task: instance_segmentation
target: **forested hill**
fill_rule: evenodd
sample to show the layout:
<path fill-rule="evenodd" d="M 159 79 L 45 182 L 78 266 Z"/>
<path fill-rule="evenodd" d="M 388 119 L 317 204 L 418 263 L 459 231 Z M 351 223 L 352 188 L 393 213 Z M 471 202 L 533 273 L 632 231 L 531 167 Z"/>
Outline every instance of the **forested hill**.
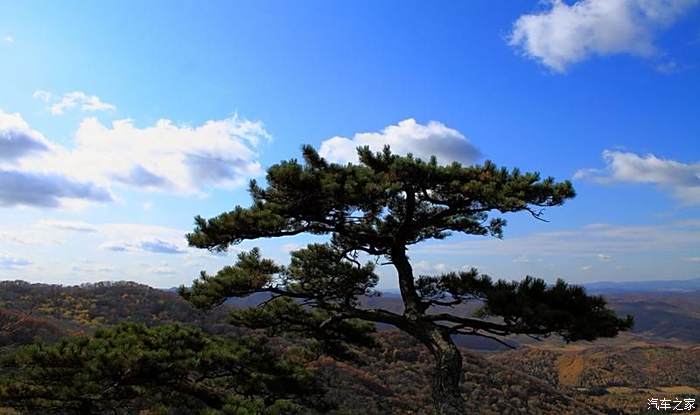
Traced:
<path fill-rule="evenodd" d="M 494 355 L 488 360 L 465 349 L 465 389 L 469 394 L 467 401 L 474 413 L 540 413 L 544 414 L 608 412 L 624 400 L 632 413 L 644 391 L 618 391 L 613 385 L 633 385 L 639 374 L 649 370 L 648 360 L 636 358 L 624 349 L 631 336 L 637 342 L 650 342 L 646 353 L 661 353 L 664 346 L 652 345 L 659 342 L 684 344 L 696 342 L 700 326 L 700 292 L 674 293 L 616 293 L 608 297 L 611 306 L 621 312 L 636 315 L 636 333 L 612 340 L 603 349 L 593 345 L 580 345 L 562 352 L 545 345 L 544 349 L 524 348 L 514 352 Z M 106 282 L 69 287 L 13 281 L 0 282 L 0 348 L 7 350 L 40 340 L 50 342 L 69 336 L 94 332 L 97 328 L 126 321 L 143 323 L 150 326 L 174 322 L 195 325 L 212 334 L 238 336 L 246 332 L 227 324 L 229 308 L 253 305 L 264 299 L 260 297 L 231 301 L 221 308 L 209 313 L 198 311 L 171 290 L 162 290 L 131 282 Z M 328 399 L 337 405 L 336 414 L 413 414 L 426 413 L 430 408 L 430 358 L 422 346 L 395 331 L 383 331 L 376 336 L 382 347 L 362 353 L 360 360 L 350 363 L 322 357 L 311 365 L 326 386 Z M 561 383 L 570 371 L 566 362 L 588 362 L 585 370 L 604 380 L 609 378 L 598 374 L 613 362 L 622 368 L 612 381 L 593 385 L 607 388 L 604 396 L 590 396 L 574 388 L 588 383 Z M 365 299 L 368 305 L 393 309 L 401 306 L 394 295 Z M 678 373 L 656 367 L 655 379 L 665 379 L 669 385 Z M 668 368 L 683 366 L 682 358 L 697 349 L 684 349 Z M 542 357 L 557 353 L 558 370 Z M 468 339 L 461 344 L 480 346 Z M 675 379 L 683 384 L 692 378 Z M 290 343 L 281 342 L 284 351 Z"/>
<path fill-rule="evenodd" d="M 205 315 L 183 300 L 174 292 L 152 288 L 145 285 L 129 282 L 102 282 L 77 286 L 66 286 L 42 284 L 32 284 L 22 281 L 0 281 L 0 327 L 12 327 L 12 330 L 4 330 L 0 334 L 0 345 L 23 344 L 38 339 L 51 341 L 66 335 L 91 332 L 98 327 L 128 321 L 152 325 L 176 322 L 195 324 L 212 333 L 232 330 L 231 326 L 225 323 L 226 310 L 217 310 Z"/>
<path fill-rule="evenodd" d="M 187 323 L 204 327 L 207 331 L 222 334 L 236 334 L 237 330 L 226 323 L 226 310 L 206 315 L 196 311 L 172 291 L 154 289 L 143 285 L 127 282 L 101 283 L 70 287 L 12 281 L 0 282 L 0 329 L 4 329 L 2 339 L 4 349 L 11 349 L 19 345 L 41 340 L 51 342 L 63 337 L 92 332 L 99 327 L 128 320 L 153 325 L 174 322 Z M 341 362 L 325 356 L 315 361 L 309 366 L 323 382 L 328 400 L 335 405 L 332 414 L 421 414 L 430 412 L 430 357 L 426 350 L 412 339 L 395 331 L 385 331 L 376 336 L 382 347 L 368 350 L 354 362 Z M 570 397 L 543 381 L 489 362 L 484 358 L 465 350 L 465 391 L 469 393 L 469 407 L 475 413 L 495 414 L 510 413 L 529 413 L 558 414 L 563 413 L 594 414 L 604 410 L 603 406 L 593 407 Z M 284 351 L 291 345 L 283 341 L 278 346 Z"/>
<path fill-rule="evenodd" d="M 132 282 L 103 282 L 73 286 L 34 284 L 21 281 L 1 281 L 0 286 L 0 305 L 4 307 L 65 320 L 70 320 L 81 325 L 112 324 L 126 319 L 146 323 L 173 321 L 189 321 L 193 318 L 192 309 L 186 302 L 179 299 L 174 293 L 152 288 L 145 285 Z"/>
<path fill-rule="evenodd" d="M 176 322 L 195 324 L 214 334 L 219 334 L 233 330 L 226 322 L 227 312 L 225 307 L 245 307 L 255 305 L 264 299 L 259 296 L 228 301 L 227 306 L 205 314 L 194 308 L 176 294 L 174 290 L 163 290 L 132 282 L 103 282 L 73 286 L 33 284 L 22 281 L 0 281 L 0 326 L 22 319 L 22 324 L 16 326 L 12 332 L 0 335 L 0 345 L 15 342 L 25 343 L 37 336 L 44 339 L 54 339 L 66 334 L 91 330 L 101 325 L 129 321 L 151 325 L 163 323 Z M 621 314 L 632 314 L 635 318 L 634 334 L 653 341 L 675 341 L 691 343 L 700 343 L 700 291 L 683 292 L 656 292 L 612 293 L 606 296 L 611 307 Z M 399 311 L 402 306 L 399 298 L 391 294 L 364 300 L 370 306 Z M 502 350 L 501 346 L 487 339 L 465 337 L 459 340 L 462 346 L 484 350 Z M 513 344 L 518 344 L 518 339 L 513 339 Z"/>

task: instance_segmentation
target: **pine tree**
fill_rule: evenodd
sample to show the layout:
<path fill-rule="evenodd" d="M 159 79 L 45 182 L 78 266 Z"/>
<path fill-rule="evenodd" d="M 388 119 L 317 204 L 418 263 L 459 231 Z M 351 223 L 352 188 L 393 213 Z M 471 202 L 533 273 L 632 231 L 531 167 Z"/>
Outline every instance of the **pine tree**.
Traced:
<path fill-rule="evenodd" d="M 71 337 L 54 344 L 34 344 L 20 348 L 0 359 L 0 406 L 13 408 L 30 413 L 131 414 L 140 412 L 178 414 L 254 414 L 309 413 L 304 408 L 322 406 L 323 399 L 312 375 L 301 367 L 280 358 L 259 339 L 248 338 L 224 339 L 208 336 L 199 329 L 178 325 L 164 325 L 151 328 L 136 323 L 122 323 L 114 327 L 99 329 L 94 336 Z"/>
<path fill-rule="evenodd" d="M 501 237 L 506 223 L 501 214 L 524 211 L 541 220 L 544 208 L 561 205 L 576 194 L 570 182 L 541 177 L 537 174 L 499 168 L 490 162 L 470 167 L 459 164 L 439 165 L 434 157 L 428 161 L 392 154 L 388 147 L 376 154 L 366 147 L 358 149 L 360 163 L 341 165 L 325 161 L 310 145 L 303 148 L 303 164 L 294 159 L 269 167 L 264 188 L 251 180 L 252 207 L 238 207 L 210 219 L 195 217 L 195 231 L 187 236 L 190 246 L 222 251 L 245 240 L 306 234 L 331 236 L 326 244 L 313 244 L 291 253 L 291 262 L 286 268 L 262 257 L 257 249 L 239 255 L 237 263 L 211 275 L 203 272 L 190 288 L 181 287 L 180 295 L 204 310 L 221 304 L 228 298 L 268 292 L 270 299 L 257 307 L 233 312 L 232 323 L 267 330 L 272 334 L 295 333 L 316 341 L 329 354 L 348 354 L 347 343 L 371 344 L 372 323 L 389 324 L 415 337 L 427 347 L 436 360 L 432 391 L 437 414 L 463 413 L 463 401 L 459 387 L 463 374 L 462 357 L 451 336 L 465 334 L 495 338 L 512 334 L 536 336 L 558 335 L 568 342 L 614 336 L 632 325 L 631 317 L 618 318 L 601 297 L 587 295 L 582 287 L 568 285 L 561 280 L 550 286 L 542 280 L 528 277 L 520 282 L 495 281 L 475 269 L 436 276 L 415 276 L 407 251 L 410 246 L 432 239 L 443 239 L 454 233 Z M 361 307 L 361 296 L 376 295 L 375 261 L 359 262 L 366 256 L 384 260 L 395 268 L 404 307 L 403 313 Z M 458 305 L 473 301 L 482 305 L 479 315 L 466 315 Z"/>

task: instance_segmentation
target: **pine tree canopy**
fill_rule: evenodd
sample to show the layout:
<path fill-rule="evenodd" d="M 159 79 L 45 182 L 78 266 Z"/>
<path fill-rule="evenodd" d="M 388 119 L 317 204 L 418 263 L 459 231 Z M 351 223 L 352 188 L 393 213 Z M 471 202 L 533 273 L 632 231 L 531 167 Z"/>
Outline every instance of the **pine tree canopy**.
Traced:
<path fill-rule="evenodd" d="M 211 219 L 195 217 L 195 232 L 186 235 L 191 246 L 222 252 L 241 241 L 302 234 L 329 235 L 329 241 L 294 251 L 287 267 L 263 258 L 257 249 L 239 254 L 237 262 L 212 275 L 203 272 L 190 288 L 180 287 L 180 295 L 203 310 L 220 305 L 228 298 L 267 292 L 270 298 L 257 307 L 233 312 L 232 323 L 279 334 L 286 333 L 317 341 L 321 351 L 337 355 L 351 355 L 348 343 L 371 345 L 372 322 L 392 325 L 416 337 L 432 352 L 437 362 L 433 390 L 437 413 L 462 413 L 458 385 L 461 378 L 461 356 L 451 337 L 458 334 L 485 336 L 501 342 L 499 335 L 522 334 L 538 338 L 557 334 L 567 341 L 586 340 L 612 336 L 631 327 L 632 317 L 618 318 L 601 297 L 587 295 L 583 288 L 558 281 L 549 287 L 543 280 L 527 277 L 520 282 L 495 281 L 475 270 L 434 276 L 415 276 L 407 252 L 409 246 L 433 239 L 443 239 L 454 233 L 501 237 L 506 223 L 503 214 L 523 211 L 542 221 L 545 208 L 561 205 L 576 194 L 569 181 L 557 182 L 552 178 L 498 167 L 490 162 L 475 166 L 439 165 L 434 157 L 428 161 L 392 154 L 388 147 L 376 154 L 366 147 L 358 149 L 359 164 L 333 164 L 323 159 L 310 145 L 303 148 L 303 163 L 293 159 L 269 167 L 265 187 L 252 180 L 250 190 L 253 202 L 249 208 L 238 206 Z M 380 259 L 396 269 L 404 311 L 365 307 L 362 302 L 363 297 L 377 295 L 375 265 Z M 472 301 L 482 309 L 477 315 L 461 305 Z M 362 264 L 367 257 L 376 259 Z"/>
<path fill-rule="evenodd" d="M 250 208 L 237 207 L 212 219 L 196 218 L 196 230 L 187 236 L 191 246 L 221 251 L 244 240 L 307 233 L 332 235 L 328 244 L 314 244 L 292 253 L 290 263 L 286 268 L 261 257 L 257 249 L 240 255 L 237 264 L 222 269 L 215 275 L 203 274 L 190 289 L 182 288 L 181 294 L 198 307 L 207 308 L 220 304 L 228 298 L 245 296 L 258 292 L 270 292 L 276 299 L 257 309 L 236 313 L 235 322 L 259 328 L 265 326 L 281 332 L 286 327 L 298 332 L 305 326 L 313 333 L 321 324 L 338 338 L 344 330 L 334 326 L 356 319 L 387 323 L 405 329 L 418 319 L 438 324 L 454 333 L 493 335 L 522 334 L 540 335 L 559 334 L 567 340 L 591 340 L 601 336 L 612 336 L 631 325 L 630 319 L 618 319 L 601 297 L 588 296 L 582 288 L 560 281 L 549 287 L 542 280 L 529 277 L 518 283 L 492 280 L 474 270 L 437 276 L 423 276 L 400 281 L 408 318 L 385 310 L 369 310 L 358 306 L 359 296 L 377 294 L 373 289 L 378 281 L 373 262 L 359 264 L 357 252 L 385 257 L 396 266 L 404 265 L 406 247 L 428 239 L 443 239 L 453 232 L 501 237 L 506 221 L 496 214 L 523 211 L 541 219 L 545 207 L 561 205 L 575 194 L 570 181 L 556 182 L 551 178 L 540 179 L 539 174 L 498 168 L 490 161 L 481 166 L 439 165 L 434 157 L 428 163 L 412 157 L 392 154 L 388 148 L 376 154 L 365 148 L 358 149 L 360 164 L 332 164 L 321 158 L 312 147 L 303 148 L 304 164 L 291 160 L 269 167 L 265 189 L 253 181 L 249 188 L 254 201 Z M 480 318 L 443 313 L 422 315 L 433 306 L 454 306 L 476 299 L 485 305 Z M 296 323 L 279 319 L 285 315 L 299 317 Z"/>
<path fill-rule="evenodd" d="M 260 340 L 250 338 L 224 339 L 210 337 L 198 329 L 177 325 L 165 325 L 151 328 L 131 323 L 123 323 L 112 328 L 99 329 L 93 337 L 82 336 L 70 338 L 51 345 L 36 344 L 24 347 L 0 359 L 0 401 L 4 406 L 34 413 L 135 413 L 146 409 L 153 413 L 261 414 L 290 413 L 304 413 L 305 405 L 313 406 L 322 403 L 315 380 L 304 369 L 279 358 Z"/>
<path fill-rule="evenodd" d="M 244 240 L 308 233 L 333 235 L 333 245 L 346 252 L 360 250 L 375 255 L 389 255 L 397 244 L 410 245 L 432 238 L 443 239 L 452 231 L 470 234 L 501 236 L 505 221 L 501 218 L 489 218 L 489 212 L 507 213 L 525 210 L 539 218 L 544 207 L 559 205 L 575 195 L 570 181 L 557 183 L 551 178 L 541 179 L 538 173 L 522 173 L 516 169 L 509 171 L 488 161 L 482 166 L 463 166 L 458 163 L 442 166 L 433 158 L 428 162 L 408 156 L 393 155 L 387 147 L 383 153 L 373 154 L 367 147 L 358 149 L 361 165 L 328 164 L 311 146 L 303 148 L 304 164 L 292 159 L 270 167 L 267 174 L 267 188 L 261 188 L 254 180 L 249 187 L 254 204 L 248 208 L 239 207 L 208 220 L 197 216 L 195 232 L 188 235 L 189 244 L 197 247 L 222 250 Z"/>

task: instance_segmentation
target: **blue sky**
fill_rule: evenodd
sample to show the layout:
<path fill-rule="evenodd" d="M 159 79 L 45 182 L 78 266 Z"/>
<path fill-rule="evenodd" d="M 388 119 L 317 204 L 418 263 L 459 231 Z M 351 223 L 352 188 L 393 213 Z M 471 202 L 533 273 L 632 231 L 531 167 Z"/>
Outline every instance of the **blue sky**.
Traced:
<path fill-rule="evenodd" d="M 562 277 L 573 282 L 700 278 L 700 2 L 696 0 L 611 0 L 484 2 L 282 2 L 85 2 L 0 2 L 0 215 L 0 278 L 70 284 L 123 278 L 166 288 L 189 282 L 203 269 L 213 271 L 234 259 L 188 248 L 183 238 L 196 214 L 211 216 L 249 201 L 244 185 L 278 160 L 298 157 L 301 144 L 313 144 L 331 159 L 348 160 L 358 143 L 424 155 L 438 154 L 441 161 L 493 162 L 574 181 L 578 198 L 547 213 L 548 224 L 520 215 L 510 216 L 504 240 L 461 236 L 411 249 L 416 271 L 429 274 L 474 265 L 497 278 L 518 279 L 528 274 L 551 280 Z M 310 240 L 299 237 L 242 244 L 239 249 L 261 246 L 265 254 L 285 263 L 288 251 Z M 382 270 L 384 289 L 395 285 L 390 269 Z"/>

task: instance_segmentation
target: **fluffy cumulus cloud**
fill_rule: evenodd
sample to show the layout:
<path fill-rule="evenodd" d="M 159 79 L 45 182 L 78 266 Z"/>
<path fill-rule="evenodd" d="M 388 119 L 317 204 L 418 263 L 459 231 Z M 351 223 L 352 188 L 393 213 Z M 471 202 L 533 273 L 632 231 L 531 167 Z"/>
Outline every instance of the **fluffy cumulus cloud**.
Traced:
<path fill-rule="evenodd" d="M 14 162 L 21 158 L 30 154 L 49 150 L 50 144 L 39 132 L 32 130 L 19 114 L 14 114 L 6 113 L 0 110 L 0 161 L 5 163 Z"/>
<path fill-rule="evenodd" d="M 74 149 L 64 149 L 38 161 L 41 165 L 63 171 L 74 177 L 89 177 L 104 185 L 117 182 L 134 188 L 165 191 L 175 193 L 198 193 L 207 186 L 232 187 L 242 184 L 250 177 L 260 174 L 262 170 L 255 149 L 260 140 L 270 137 L 260 123 L 242 120 L 235 116 L 224 120 L 210 121 L 198 126 L 177 125 L 168 120 L 160 120 L 155 125 L 140 129 L 129 120 L 114 121 L 111 126 L 105 125 L 93 117 L 82 122 L 76 134 L 76 145 Z"/>
<path fill-rule="evenodd" d="M 602 169 L 589 168 L 580 170 L 575 174 L 574 179 L 588 179 L 603 183 L 644 183 L 656 185 L 663 190 L 668 191 L 685 204 L 692 205 L 700 205 L 700 163 L 683 163 L 673 160 L 659 158 L 651 154 L 641 156 L 635 153 L 618 151 L 605 150 L 602 154 L 607 166 Z"/>
<path fill-rule="evenodd" d="M 319 151 L 320 155 L 332 161 L 344 163 L 357 161 L 357 146 L 368 146 L 375 151 L 381 151 L 385 145 L 389 145 L 393 152 L 401 154 L 410 153 L 427 161 L 434 154 L 440 163 L 448 163 L 455 161 L 469 164 L 474 162 L 480 155 L 478 150 L 462 133 L 439 122 L 431 121 L 426 124 L 421 124 L 413 119 L 406 119 L 395 125 L 391 125 L 378 132 L 357 133 L 352 138 L 336 137 L 323 141 Z"/>
<path fill-rule="evenodd" d="M 86 112 L 107 111 L 115 111 L 117 106 L 103 101 L 97 96 L 93 95 L 89 95 L 81 91 L 75 91 L 67 93 L 61 96 L 56 96 L 47 91 L 39 90 L 34 92 L 33 97 L 49 104 L 49 109 L 52 114 L 57 115 L 62 115 L 66 109 L 78 108 L 82 111 Z"/>
<path fill-rule="evenodd" d="M 32 160 L 39 160 L 59 151 L 59 147 L 54 145 L 38 132 L 30 128 L 19 114 L 11 114 L 0 111 L 0 206 L 12 206 L 25 205 L 43 207 L 57 207 L 67 200 L 77 200 L 97 202 L 107 202 L 113 199 L 111 194 L 107 189 L 85 179 L 72 178 L 59 171 L 49 171 L 42 169 L 23 168 L 23 164 Z"/>
<path fill-rule="evenodd" d="M 71 146 L 61 146 L 50 141 L 28 126 L 20 115 L 0 112 L 0 205 L 10 206 L 21 205 L 52 207 L 65 206 L 68 199 L 90 202 L 108 202 L 114 200 L 113 188 L 124 187 L 147 191 L 159 191 L 177 194 L 204 194 L 209 186 L 229 188 L 244 184 L 249 178 L 263 173 L 255 151 L 262 141 L 268 140 L 270 136 L 260 122 L 253 122 L 233 116 L 222 120 L 208 121 L 198 126 L 178 125 L 169 120 L 161 120 L 149 127 L 139 128 L 130 120 L 118 120 L 106 125 L 95 118 L 87 118 L 81 122 Z"/>
<path fill-rule="evenodd" d="M 671 25 L 692 7 L 698 4 L 699 0 L 579 0 L 570 4 L 560 0 L 549 0 L 545 11 L 520 16 L 514 24 L 509 40 L 510 45 L 521 50 L 523 54 L 538 61 L 557 72 L 564 72 L 569 65 L 586 59 L 593 55 L 628 54 L 645 57 L 652 56 L 658 52 L 653 40 L 659 31 Z"/>
<path fill-rule="evenodd" d="M 0 170 L 0 206 L 15 206 L 22 205 L 53 208 L 61 206 L 63 199 L 75 199 L 84 201 L 103 202 L 112 201 L 112 196 L 107 190 L 88 182 L 73 181 L 63 176 L 55 174 L 46 174 L 16 171 L 6 171 Z"/>

